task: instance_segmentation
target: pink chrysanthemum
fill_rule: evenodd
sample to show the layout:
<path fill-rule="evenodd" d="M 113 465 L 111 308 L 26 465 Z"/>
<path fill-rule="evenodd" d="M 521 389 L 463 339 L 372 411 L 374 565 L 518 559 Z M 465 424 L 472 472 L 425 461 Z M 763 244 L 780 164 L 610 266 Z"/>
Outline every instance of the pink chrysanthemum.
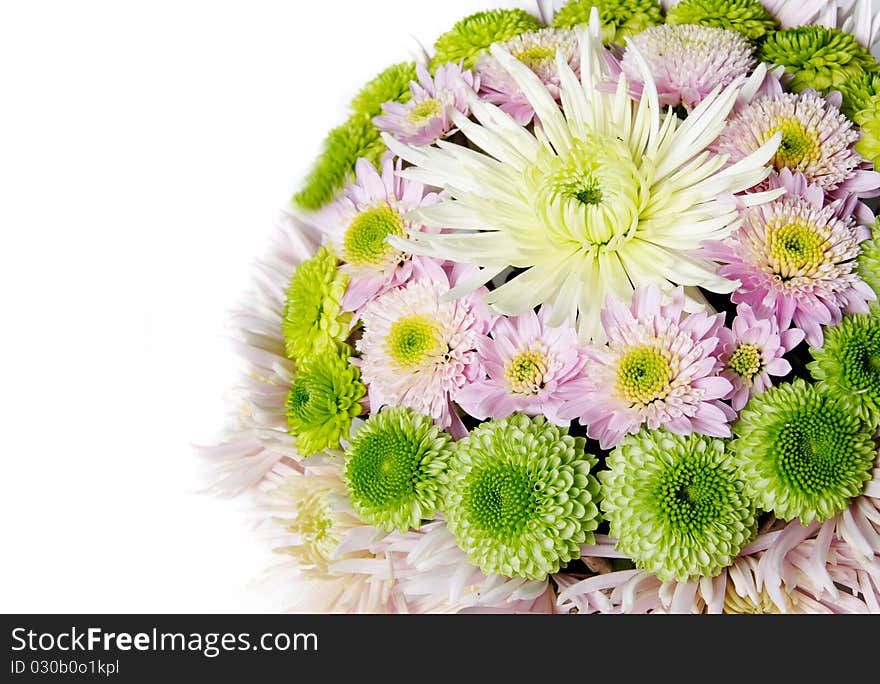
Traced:
<path fill-rule="evenodd" d="M 580 372 L 585 362 L 584 352 L 578 347 L 577 332 L 569 326 L 553 327 L 547 325 L 550 317 L 549 309 L 545 308 L 538 313 L 530 311 L 516 317 L 498 319 L 489 336 L 481 338 L 477 348 L 484 372 L 481 378 L 463 388 L 456 397 L 457 403 L 469 414 L 479 419 L 493 418 L 500 419 L 517 412 L 533 415 L 545 415 L 549 421 L 561 426 L 567 426 L 569 421 L 561 419 L 557 414 L 565 396 L 576 396 L 588 388 L 588 382 Z"/>
<path fill-rule="evenodd" d="M 559 86 L 560 82 L 556 62 L 558 51 L 575 73 L 579 73 L 580 55 L 577 38 L 572 30 L 547 28 L 521 34 L 500 45 L 534 72 L 557 100 L 560 96 Z M 497 105 L 523 126 L 531 121 L 535 113 L 526 96 L 509 73 L 490 53 L 486 52 L 474 66 L 481 78 L 480 96 L 489 102 Z"/>
<path fill-rule="evenodd" d="M 742 107 L 731 117 L 713 146 L 716 152 L 729 155 L 732 164 L 753 152 L 778 132 L 783 135 L 779 147 L 770 163 L 778 170 L 787 168 L 794 172 L 802 172 L 809 183 L 817 185 L 827 193 L 854 193 L 864 197 L 874 195 L 880 185 L 880 174 L 864 169 L 866 162 L 852 147 L 861 137 L 852 124 L 839 110 L 840 94 L 836 93 L 824 98 L 814 91 L 806 90 L 798 94 L 782 93 L 771 96 L 760 96 Z"/>
<path fill-rule="evenodd" d="M 369 301 L 382 292 L 405 283 L 411 276 L 413 267 L 411 255 L 389 244 L 386 238 L 390 235 L 402 236 L 425 229 L 406 218 L 408 212 L 416 208 L 430 206 L 438 201 L 440 195 L 426 190 L 423 184 L 398 177 L 395 173 L 402 165 L 398 159 L 396 165 L 390 152 L 383 158 L 381 173 L 367 160 L 359 159 L 356 165 L 356 181 L 346 188 L 341 197 L 314 215 L 311 222 L 331 240 L 337 254 L 344 263 L 342 269 L 350 275 L 349 284 L 342 302 L 344 310 L 359 312 Z"/>
<path fill-rule="evenodd" d="M 663 426 L 678 434 L 697 432 L 713 436 L 728 437 L 731 433 L 728 423 L 735 414 L 719 400 L 732 390 L 731 381 L 714 374 L 720 365 L 713 354 L 718 344 L 717 333 L 723 323 L 723 315 L 692 314 L 683 318 L 684 294 L 682 287 L 674 289 L 670 304 L 661 305 L 661 291 L 653 284 L 634 291 L 631 309 L 615 298 L 609 298 L 600 317 L 608 341 L 605 345 L 588 347 L 586 351 L 588 359 L 584 372 L 592 387 L 580 396 L 567 401 L 560 412 L 563 418 L 578 417 L 592 438 L 598 439 L 603 450 L 613 447 L 628 433 L 636 433 L 644 423 L 652 430 Z"/>
<path fill-rule="evenodd" d="M 452 62 L 438 68 L 433 79 L 425 66 L 417 65 L 418 83 L 410 82 L 412 97 L 406 104 L 388 102 L 383 104 L 383 114 L 372 119 L 378 129 L 387 132 L 402 142 L 415 145 L 429 144 L 453 131 L 451 112 L 457 110 L 466 116 L 469 112 L 468 91 L 480 89 L 480 78 L 468 70 L 464 70 Z"/>
<path fill-rule="evenodd" d="M 404 405 L 431 417 L 443 428 L 450 427 L 453 435 L 460 437 L 466 433 L 452 401 L 461 388 L 475 379 L 479 371 L 477 341 L 492 327 L 493 319 L 481 301 L 485 288 L 451 301 L 440 299 L 456 284 L 475 273 L 476 269 L 464 266 L 451 267 L 449 273 L 437 262 L 427 259 L 416 264 L 410 284 L 386 292 L 371 302 L 361 313 L 365 331 L 356 346 L 361 355 L 362 377 L 368 388 L 371 411 L 375 412 L 385 405 Z"/>
<path fill-rule="evenodd" d="M 720 374 L 732 382 L 733 388 L 724 398 L 731 400 L 732 407 L 739 412 L 751 397 L 769 388 L 772 384 L 771 376 L 783 376 L 791 371 L 791 364 L 782 357 L 804 339 L 804 332 L 793 328 L 780 332 L 775 318 L 758 318 L 747 304 L 740 304 L 737 308 L 737 315 L 732 324 L 731 329 L 723 328 L 718 332 L 719 344 L 716 354 L 723 367 Z"/>
<path fill-rule="evenodd" d="M 649 28 L 632 38 L 621 62 L 621 68 L 634 93 L 640 96 L 644 79 L 634 47 L 646 61 L 656 85 L 661 104 L 671 106 L 681 104 L 689 111 L 698 105 L 714 88 L 727 86 L 740 76 L 744 76 L 752 70 L 756 63 L 751 42 L 738 32 L 719 28 L 686 24 L 667 24 Z"/>
<path fill-rule="evenodd" d="M 821 326 L 839 324 L 843 310 L 853 313 L 868 313 L 867 302 L 876 299 L 876 294 L 858 277 L 856 260 L 860 252 L 859 243 L 871 236 L 867 228 L 855 225 L 851 219 L 840 216 L 840 200 L 823 207 L 822 193 L 808 186 L 795 176 L 781 175 L 778 181 L 788 185 L 789 194 L 763 206 L 744 209 L 744 225 L 723 241 L 704 241 L 702 254 L 723 264 L 718 270 L 719 275 L 741 283 L 731 297 L 734 302 L 748 304 L 759 317 L 774 316 L 781 331 L 793 324 L 805 332 L 807 343 L 821 347 L 823 336 Z"/>

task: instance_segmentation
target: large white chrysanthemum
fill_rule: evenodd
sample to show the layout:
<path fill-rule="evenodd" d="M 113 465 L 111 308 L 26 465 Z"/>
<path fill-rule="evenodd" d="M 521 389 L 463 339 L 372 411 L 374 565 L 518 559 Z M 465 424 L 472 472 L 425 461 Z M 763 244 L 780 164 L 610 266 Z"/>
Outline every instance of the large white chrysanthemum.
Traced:
<path fill-rule="evenodd" d="M 641 55 L 636 56 L 644 71 L 644 94 L 639 102 L 632 100 L 624 78 L 615 93 L 600 92 L 595 86 L 609 77 L 596 10 L 588 30 L 578 29 L 581 57 L 580 81 L 562 56 L 557 56 L 562 110 L 535 73 L 498 45 L 490 51 L 523 92 L 541 122 L 532 133 L 498 108 L 470 95 L 470 108 L 478 123 L 456 114 L 454 123 L 479 151 L 442 140 L 434 146 L 410 146 L 385 137 L 392 150 L 413 165 L 402 176 L 449 190 L 449 199 L 414 212 L 420 224 L 453 229 L 442 234 L 412 234 L 409 239 L 389 238 L 410 252 L 482 266 L 480 277 L 453 289 L 452 295 L 462 294 L 510 269 L 524 269 L 485 297 L 498 314 L 519 314 L 544 302 L 553 305 L 553 326 L 577 317 L 581 340 L 601 337 L 599 314 L 607 294 L 629 302 L 633 287 L 644 284 L 699 286 L 718 292 L 729 292 L 735 285 L 716 275 L 714 264 L 690 254 L 703 240 L 724 237 L 738 224 L 735 205 L 719 201 L 719 195 L 742 191 L 762 181 L 770 172 L 765 166 L 778 146 L 778 135 L 748 157 L 725 169 L 726 159 L 705 150 L 721 131 L 743 83 L 741 78 L 725 89 L 715 89 L 682 123 L 671 110 L 661 111 L 655 84 Z M 748 203 L 762 203 L 779 192 L 747 195 Z"/>

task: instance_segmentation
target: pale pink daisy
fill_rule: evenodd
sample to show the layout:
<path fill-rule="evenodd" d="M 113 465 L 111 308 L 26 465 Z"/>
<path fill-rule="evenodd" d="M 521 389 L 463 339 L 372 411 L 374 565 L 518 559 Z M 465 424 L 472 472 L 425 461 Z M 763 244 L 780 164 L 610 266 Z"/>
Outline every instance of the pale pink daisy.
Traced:
<path fill-rule="evenodd" d="M 310 217 L 313 224 L 328 237 L 336 253 L 343 262 L 342 270 L 350 275 L 350 281 L 342 302 L 344 310 L 359 312 L 369 301 L 382 292 L 407 282 L 413 273 L 412 255 L 388 243 L 388 235 L 403 236 L 426 229 L 407 218 L 409 211 L 437 203 L 441 197 L 416 181 L 405 180 L 396 175 L 402 165 L 389 152 L 382 160 L 380 171 L 364 158 L 356 162 L 356 179 L 337 200 Z"/>
<path fill-rule="evenodd" d="M 717 153 L 728 155 L 732 164 L 752 153 L 778 132 L 782 137 L 780 144 L 770 163 L 778 171 L 787 168 L 791 171 L 803 173 L 809 183 L 817 185 L 836 198 L 851 193 L 863 197 L 875 196 L 880 188 L 880 173 L 869 170 L 867 162 L 852 148 L 860 138 L 859 132 L 839 110 L 841 95 L 836 92 L 824 97 L 809 89 L 799 93 L 778 93 L 774 95 L 758 95 L 751 101 L 738 107 L 712 146 Z"/>
<path fill-rule="evenodd" d="M 517 317 L 499 317 L 489 336 L 480 337 L 477 348 L 483 371 L 478 379 L 462 388 L 456 396 L 457 403 L 470 415 L 481 420 L 489 417 L 499 419 L 517 412 L 533 415 L 545 415 L 550 422 L 566 427 L 570 421 L 559 418 L 558 410 L 566 396 L 576 396 L 587 389 L 588 383 L 581 373 L 586 358 L 578 343 L 576 329 L 566 325 L 555 327 L 549 326 L 550 311 L 545 306 L 538 314 L 531 310 Z"/>
<path fill-rule="evenodd" d="M 715 354 L 723 365 L 720 374 L 730 380 L 734 388 L 723 398 L 729 399 L 734 410 L 740 411 L 752 396 L 764 391 L 772 386 L 771 376 L 784 376 L 791 371 L 791 364 L 782 356 L 801 342 L 804 337 L 803 331 L 793 328 L 780 331 L 775 317 L 758 318 L 748 304 L 740 304 L 737 308 L 737 315 L 730 328 L 723 328 L 718 331 L 719 345 Z"/>
<path fill-rule="evenodd" d="M 407 103 L 387 102 L 383 104 L 383 114 L 372 119 L 377 128 L 390 134 L 400 141 L 408 144 L 425 145 L 445 137 L 455 130 L 452 120 L 452 111 L 457 111 L 466 116 L 469 112 L 468 92 L 479 90 L 480 78 L 471 71 L 462 69 L 459 65 L 448 63 L 438 68 L 433 79 L 424 65 L 420 64 L 416 67 L 419 81 L 410 83 L 412 97 Z"/>
<path fill-rule="evenodd" d="M 636 288 L 630 308 L 610 296 L 600 317 L 607 339 L 607 344 L 587 347 L 586 352 L 588 359 L 584 372 L 591 385 L 588 391 L 567 401 L 560 411 L 562 418 L 578 417 L 591 437 L 599 440 L 602 449 L 614 447 L 627 433 L 635 433 L 645 424 L 650 430 L 664 426 L 676 434 L 698 433 L 729 438 L 731 433 L 728 423 L 736 414 L 719 400 L 731 391 L 732 385 L 728 379 L 715 375 L 720 365 L 714 354 L 718 344 L 717 334 L 723 323 L 723 314 L 709 315 L 700 312 L 684 316 L 684 288 L 673 289 L 670 303 L 663 304 L 659 287 L 651 285 Z"/>
<path fill-rule="evenodd" d="M 669 24 L 651 27 L 631 38 L 620 64 L 632 92 L 637 96 L 641 96 L 644 81 L 642 60 L 646 61 L 658 93 L 660 104 L 666 106 L 683 105 L 689 112 L 717 87 L 724 87 L 750 72 L 756 65 L 752 43 L 738 32 L 718 28 L 686 24 Z"/>
<path fill-rule="evenodd" d="M 781 331 L 793 324 L 803 330 L 809 345 L 821 346 L 823 337 L 821 326 L 839 324 L 844 310 L 853 313 L 865 313 L 869 311 L 867 302 L 877 298 L 872 289 L 858 277 L 856 260 L 860 252 L 859 243 L 870 237 L 870 230 L 854 224 L 851 218 L 840 218 L 840 200 L 823 207 L 822 193 L 789 176 L 779 176 L 779 182 L 788 183 L 789 194 L 762 206 L 744 209 L 744 224 L 735 233 L 721 241 L 704 241 L 701 254 L 722 263 L 717 274 L 741 284 L 731 297 L 735 303 L 747 303 L 759 317 L 774 316 Z"/>
<path fill-rule="evenodd" d="M 453 287 L 476 274 L 476 268 L 457 265 L 446 270 L 437 262 L 426 258 L 417 264 L 412 278 L 407 285 L 387 291 L 371 302 L 361 313 L 365 331 L 356 346 L 361 355 L 361 373 L 368 390 L 371 411 L 376 413 L 382 406 L 404 405 L 433 418 L 441 428 L 450 427 L 453 435 L 461 438 L 466 432 L 453 402 L 459 391 L 479 375 L 477 342 L 491 327 L 494 321 L 481 301 L 486 288 L 481 288 L 463 297 L 448 302 L 445 296 Z"/>
<path fill-rule="evenodd" d="M 499 44 L 535 73 L 554 98 L 560 100 L 560 79 L 556 60 L 557 52 L 575 73 L 579 73 L 580 55 L 577 37 L 573 31 L 565 29 L 546 28 L 521 34 Z M 526 125 L 533 119 L 535 112 L 527 97 L 510 74 L 492 54 L 486 52 L 474 66 L 481 78 L 480 97 L 497 106 L 522 125 Z"/>

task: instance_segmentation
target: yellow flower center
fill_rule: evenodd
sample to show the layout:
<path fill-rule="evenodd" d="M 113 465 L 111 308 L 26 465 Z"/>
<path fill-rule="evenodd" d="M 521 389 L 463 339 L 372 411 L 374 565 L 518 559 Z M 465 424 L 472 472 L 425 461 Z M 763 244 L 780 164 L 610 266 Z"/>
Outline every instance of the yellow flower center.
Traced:
<path fill-rule="evenodd" d="M 509 361 L 505 368 L 505 376 L 512 392 L 518 394 L 535 395 L 544 387 L 544 377 L 547 372 L 547 358 L 545 354 L 537 350 L 529 350 L 520 353 Z"/>
<path fill-rule="evenodd" d="M 673 376 L 672 368 L 669 360 L 660 350 L 647 346 L 632 348 L 621 360 L 617 370 L 616 392 L 631 404 L 647 404 L 655 400 L 664 398 L 668 394 Z"/>
<path fill-rule="evenodd" d="M 333 513 L 330 505 L 323 491 L 311 493 L 300 500 L 297 506 L 297 516 L 288 525 L 288 530 L 300 537 L 301 543 L 307 548 L 307 554 L 313 562 L 330 560 L 340 541 L 335 534 Z"/>
<path fill-rule="evenodd" d="M 807 129 L 798 119 L 791 117 L 779 117 L 773 126 L 765 133 L 764 142 L 778 132 L 782 132 L 782 139 L 772 162 L 777 170 L 787 167 L 794 170 L 803 170 L 808 164 L 818 161 L 821 157 L 821 139 L 816 129 Z"/>
<path fill-rule="evenodd" d="M 723 609 L 723 613 L 728 614 L 778 614 L 781 612 L 769 595 L 765 588 L 759 594 L 759 599 L 757 603 L 752 598 L 740 596 L 737 592 L 732 581 L 728 580 Z"/>
<path fill-rule="evenodd" d="M 414 315 L 396 320 L 391 326 L 386 345 L 386 351 L 390 358 L 399 366 L 406 368 L 420 365 L 429 357 L 438 353 L 441 346 L 441 339 L 435 322 L 425 315 Z"/>
<path fill-rule="evenodd" d="M 557 51 L 555 47 L 543 45 L 532 45 L 512 54 L 512 55 L 531 69 L 535 69 L 548 63 L 554 60 Z"/>
<path fill-rule="evenodd" d="M 728 362 L 728 367 L 735 373 L 745 380 L 751 380 L 758 372 L 762 366 L 762 357 L 761 352 L 756 345 L 748 343 L 738 346 L 731 356 Z"/>
<path fill-rule="evenodd" d="M 412 124 L 416 126 L 420 126 L 441 115 L 443 110 L 443 104 L 438 98 L 429 98 L 418 103 L 411 109 L 407 116 L 407 120 Z"/>
<path fill-rule="evenodd" d="M 813 274 L 825 260 L 826 249 L 828 245 L 826 239 L 811 226 L 803 223 L 789 223 L 768 231 L 767 238 L 767 247 L 770 266 L 774 274 L 785 280 L 795 277 Z"/>
<path fill-rule="evenodd" d="M 399 258 L 400 252 L 385 241 L 388 235 L 405 236 L 404 222 L 400 214 L 386 203 L 382 203 L 358 214 L 348 227 L 343 238 L 343 260 L 357 266 L 377 266 Z"/>

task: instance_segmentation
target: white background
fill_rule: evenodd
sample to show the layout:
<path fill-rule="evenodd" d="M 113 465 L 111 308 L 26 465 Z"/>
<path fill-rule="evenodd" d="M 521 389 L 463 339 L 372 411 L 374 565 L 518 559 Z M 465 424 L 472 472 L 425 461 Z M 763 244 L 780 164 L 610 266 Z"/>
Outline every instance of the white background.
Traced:
<path fill-rule="evenodd" d="M 455 0 L 295 1 L 2 1 L 0 8 L 0 450 L 0 612 L 225 612 L 275 609 L 249 582 L 272 560 L 248 528 L 241 504 L 199 496 L 198 466 L 189 444 L 212 442 L 225 424 L 227 388 L 234 382 L 237 364 L 224 333 L 227 312 L 247 286 L 250 264 L 265 248 L 277 210 L 298 186 L 326 131 L 344 118 L 343 107 L 361 84 L 387 65 L 407 58 L 411 32 L 428 44 L 458 18 L 488 4 Z"/>

